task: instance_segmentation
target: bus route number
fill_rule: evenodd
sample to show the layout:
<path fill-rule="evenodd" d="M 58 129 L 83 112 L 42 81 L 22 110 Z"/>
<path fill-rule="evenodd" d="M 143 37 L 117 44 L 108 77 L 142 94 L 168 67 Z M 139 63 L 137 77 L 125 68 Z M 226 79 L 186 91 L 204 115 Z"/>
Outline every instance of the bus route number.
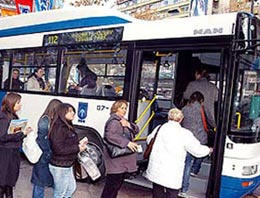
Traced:
<path fill-rule="evenodd" d="M 106 109 L 109 109 L 109 107 L 107 107 L 104 105 L 97 105 L 97 109 L 98 111 L 102 111 Z"/>
<path fill-rule="evenodd" d="M 51 45 L 58 45 L 58 36 L 56 35 L 52 35 L 54 36 L 48 36 L 48 43 Z"/>

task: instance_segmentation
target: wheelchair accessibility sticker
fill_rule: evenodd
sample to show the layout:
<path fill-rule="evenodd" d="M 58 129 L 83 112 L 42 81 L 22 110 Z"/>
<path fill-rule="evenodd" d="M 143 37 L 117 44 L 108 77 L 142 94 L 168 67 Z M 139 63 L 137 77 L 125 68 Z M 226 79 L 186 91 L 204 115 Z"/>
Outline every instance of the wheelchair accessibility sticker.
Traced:
<path fill-rule="evenodd" d="M 78 122 L 85 123 L 85 120 L 87 116 L 88 107 L 88 103 L 80 102 L 79 101 L 78 108 L 78 113 L 77 111 L 78 118 Z"/>

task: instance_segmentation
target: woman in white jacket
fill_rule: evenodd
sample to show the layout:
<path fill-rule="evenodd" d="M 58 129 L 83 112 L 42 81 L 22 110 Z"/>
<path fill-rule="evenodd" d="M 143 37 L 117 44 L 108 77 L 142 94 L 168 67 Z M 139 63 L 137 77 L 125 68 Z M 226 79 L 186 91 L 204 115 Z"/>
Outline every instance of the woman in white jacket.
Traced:
<path fill-rule="evenodd" d="M 180 123 L 183 118 L 183 114 L 178 108 L 174 108 L 169 111 L 168 116 L 168 122 L 161 126 L 159 130 L 150 156 L 149 161 L 148 167 L 146 171 L 146 176 L 149 180 L 153 182 L 153 198 L 173 198 L 178 197 L 178 192 L 182 185 L 183 171 L 184 170 L 186 153 L 188 152 L 197 157 L 202 157 L 207 155 L 213 150 L 208 147 L 200 144 L 200 143 L 194 136 L 191 131 L 181 127 Z M 157 130 L 158 125 L 152 133 L 148 136 L 147 141 L 149 143 L 151 139 L 155 134 Z"/>

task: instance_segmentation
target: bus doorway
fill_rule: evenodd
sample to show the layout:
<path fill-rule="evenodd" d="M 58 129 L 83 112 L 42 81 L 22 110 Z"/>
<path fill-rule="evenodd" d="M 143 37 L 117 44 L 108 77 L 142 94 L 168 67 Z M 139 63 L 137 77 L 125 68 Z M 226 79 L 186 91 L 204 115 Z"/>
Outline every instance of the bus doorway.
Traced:
<path fill-rule="evenodd" d="M 181 109 L 187 104 L 188 100 L 183 95 L 189 83 L 195 80 L 195 74 L 196 70 L 201 69 L 207 71 L 207 79 L 220 90 L 220 82 L 223 83 L 224 79 L 220 80 L 221 52 L 197 52 L 189 50 L 190 51 L 181 51 L 177 52 L 169 51 L 153 51 L 143 52 L 141 64 L 141 73 L 139 87 L 137 122 L 142 129 L 145 124 L 146 128 L 144 134 L 147 135 L 159 124 L 167 123 L 167 114 L 170 109 L 174 107 Z M 218 119 L 218 103 L 213 101 L 214 105 L 214 114 L 215 126 Z"/>
<path fill-rule="evenodd" d="M 187 104 L 189 107 L 188 101 L 190 97 L 195 91 L 199 91 L 204 96 L 204 100 L 203 104 L 207 122 L 208 131 L 204 130 L 199 133 L 207 133 L 208 138 L 206 143 L 201 139 L 197 138 L 202 144 L 206 144 L 211 147 L 214 147 L 214 143 L 216 136 L 217 127 L 219 122 L 222 100 L 222 96 L 224 96 L 223 85 L 225 82 L 224 76 L 222 74 L 225 67 L 224 61 L 222 61 L 224 54 L 220 51 L 183 51 L 178 53 L 178 64 L 176 70 L 174 93 L 174 103 L 179 109 L 183 109 Z M 197 197 L 206 197 L 206 194 L 208 186 L 208 182 L 212 180 L 210 173 L 211 169 L 214 168 L 214 160 L 210 157 L 201 158 L 201 163 L 199 158 L 195 158 L 196 160 L 192 161 L 191 175 L 188 179 L 188 184 L 184 190 L 185 192 L 188 188 L 187 194 Z M 187 125 L 187 119 L 185 126 L 182 122 L 183 126 L 194 132 L 195 137 L 198 136 L 199 128 L 204 128 L 204 126 L 196 127 L 190 125 L 198 125 L 200 118 L 202 121 L 202 116 L 201 112 L 197 112 L 195 117 L 193 117 L 195 113 L 191 113 L 193 108 L 189 108 L 190 115 L 186 116 L 191 122 L 195 122 Z M 203 75 L 199 76 L 194 74 L 204 71 L 206 76 Z M 188 109 L 186 106 L 186 114 Z M 187 88 L 192 86 L 192 89 Z M 196 83 L 192 82 L 196 80 Z"/>
<path fill-rule="evenodd" d="M 190 51 L 178 51 L 180 52 L 168 51 L 143 52 L 143 57 L 141 67 L 140 87 L 137 119 L 140 129 L 144 131 L 142 137 L 149 134 L 158 125 L 167 122 L 168 118 L 168 111 L 174 107 L 181 109 L 186 105 L 188 101 L 183 95 L 189 82 L 194 81 L 195 79 L 195 73 L 198 68 L 202 68 L 208 71 L 208 80 L 218 88 L 220 95 L 222 92 L 220 87 L 221 71 L 221 51 Z M 204 158 L 200 171 L 197 177 L 190 177 L 190 184 L 188 194 L 195 195 L 195 196 L 204 197 L 207 190 L 208 179 L 211 166 L 211 158 Z M 218 120 L 218 103 L 214 103 L 214 116 L 217 123 Z M 147 111 L 146 107 L 149 107 Z M 143 113 L 145 116 L 141 116 Z M 140 138 L 144 140 L 145 138 Z"/>

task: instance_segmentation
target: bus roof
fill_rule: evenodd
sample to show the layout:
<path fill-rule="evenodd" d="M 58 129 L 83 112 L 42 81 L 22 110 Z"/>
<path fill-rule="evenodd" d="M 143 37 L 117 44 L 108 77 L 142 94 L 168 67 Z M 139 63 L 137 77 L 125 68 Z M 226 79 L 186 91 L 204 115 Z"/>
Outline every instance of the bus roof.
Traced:
<path fill-rule="evenodd" d="M 53 10 L 26 14 L 2 18 L 0 20 L 0 49 L 8 49 L 32 47 L 40 47 L 43 43 L 43 36 L 45 35 L 64 32 L 71 32 L 110 27 L 124 26 L 123 41 L 145 40 L 156 39 L 176 38 L 227 35 L 235 34 L 233 30 L 237 13 L 233 13 L 217 15 L 212 15 L 195 17 L 168 19 L 153 21 L 144 21 L 136 19 L 112 9 L 104 8 L 106 7 L 91 6 L 87 7 Z"/>

